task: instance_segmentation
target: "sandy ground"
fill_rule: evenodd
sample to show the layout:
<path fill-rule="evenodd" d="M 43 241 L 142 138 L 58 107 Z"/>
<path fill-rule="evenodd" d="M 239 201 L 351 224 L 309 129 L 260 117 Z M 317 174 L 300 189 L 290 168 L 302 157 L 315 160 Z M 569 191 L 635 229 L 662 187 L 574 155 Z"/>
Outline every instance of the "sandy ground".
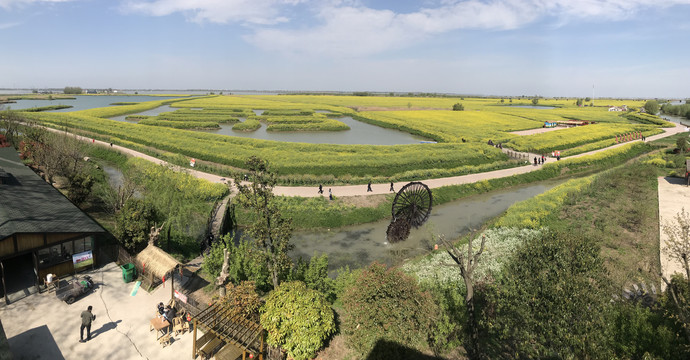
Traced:
<path fill-rule="evenodd" d="M 86 295 L 70 305 L 58 300 L 52 291 L 30 296 L 11 304 L 0 307 L 0 315 L 11 349 L 16 359 L 159 359 L 163 360 L 192 358 L 192 336 L 189 332 L 176 336 L 172 344 L 164 348 L 157 342 L 155 333 L 149 331 L 149 321 L 154 316 L 157 302 L 167 303 L 171 295 L 169 283 L 150 294 L 140 288 L 135 296 L 129 296 L 134 283 L 123 283 L 121 269 L 114 263 L 109 263 L 101 269 L 85 272 L 93 278 L 96 285 L 94 292 Z M 92 340 L 85 343 L 79 343 L 80 315 L 91 304 L 96 318 L 91 328 Z"/>
<path fill-rule="evenodd" d="M 511 134 L 513 134 L 523 136 L 537 134 L 542 133 L 559 130 L 567 129 L 567 127 L 553 127 L 549 128 L 539 128 L 526 130 L 511 132 Z"/>
<path fill-rule="evenodd" d="M 670 280 L 671 275 L 677 272 L 683 274 L 685 273 L 680 261 L 672 260 L 664 250 L 668 237 L 663 230 L 663 224 L 675 222 L 674 218 L 684 207 L 686 212 L 690 212 L 690 187 L 685 186 L 685 179 L 666 177 L 658 177 L 658 183 L 660 238 L 660 255 L 661 269 L 663 276 Z M 665 283 L 662 283 L 662 289 L 665 288 Z"/>

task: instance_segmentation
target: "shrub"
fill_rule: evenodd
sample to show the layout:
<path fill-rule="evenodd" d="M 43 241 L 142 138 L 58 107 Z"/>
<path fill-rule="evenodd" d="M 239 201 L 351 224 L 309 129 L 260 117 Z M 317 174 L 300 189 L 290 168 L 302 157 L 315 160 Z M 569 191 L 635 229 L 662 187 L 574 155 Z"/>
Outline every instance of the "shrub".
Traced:
<path fill-rule="evenodd" d="M 452 110 L 455 111 L 464 111 L 464 106 L 460 103 L 456 103 L 455 105 L 454 103 Z"/>
<path fill-rule="evenodd" d="M 248 318 L 254 315 L 258 315 L 259 310 L 263 303 L 256 291 L 255 283 L 251 281 L 244 281 L 236 285 L 230 283 L 226 285 L 226 294 L 222 301 L 228 304 L 231 312 L 230 316 L 235 315 L 241 315 Z"/>
<path fill-rule="evenodd" d="M 347 314 L 344 318 L 343 331 L 351 348 L 362 354 L 368 354 L 379 341 L 392 341 L 412 348 L 426 346 L 437 309 L 429 293 L 421 291 L 415 279 L 396 269 L 387 269 L 385 265 L 374 263 L 361 273 L 355 284 L 346 289 L 343 299 L 343 304 Z"/>
<path fill-rule="evenodd" d="M 289 357 L 298 360 L 311 358 L 323 345 L 330 335 L 334 333 L 336 328 L 333 311 L 323 294 L 315 290 L 308 289 L 305 284 L 299 281 L 283 283 L 267 297 L 265 305 L 261 308 L 261 325 L 268 331 L 267 343 L 273 346 L 279 346 L 286 350 Z"/>
<path fill-rule="evenodd" d="M 331 304 L 335 300 L 334 281 L 328 277 L 328 255 L 323 253 L 320 257 L 315 255 L 307 262 L 300 257 L 292 270 L 291 279 L 304 282 L 310 289 L 316 290 L 324 294 Z"/>

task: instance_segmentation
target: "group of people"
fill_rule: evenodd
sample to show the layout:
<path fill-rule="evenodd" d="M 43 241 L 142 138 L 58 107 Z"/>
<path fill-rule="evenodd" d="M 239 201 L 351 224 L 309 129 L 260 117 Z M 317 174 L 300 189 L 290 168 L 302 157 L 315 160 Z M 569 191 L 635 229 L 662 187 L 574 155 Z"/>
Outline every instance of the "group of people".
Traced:
<path fill-rule="evenodd" d="M 175 308 L 174 308 L 169 305 L 165 306 L 161 301 L 157 306 L 158 314 L 159 317 L 162 317 L 169 322 L 172 323 L 174 318 L 176 314 L 176 312 Z"/>
<path fill-rule="evenodd" d="M 534 166 L 544 164 L 546 160 L 546 157 L 543 155 L 539 156 L 541 157 L 534 157 Z"/>
<path fill-rule="evenodd" d="M 370 180 L 367 185 L 367 192 L 373 192 L 372 188 L 372 184 Z M 322 184 L 321 183 L 318 187 L 318 194 L 322 194 L 324 193 Z M 389 191 L 394 192 L 395 192 L 394 188 L 394 184 L 391 180 L 390 184 L 390 188 Z M 333 197 L 331 188 L 328 189 L 329 193 L 329 199 L 333 201 Z"/>
<path fill-rule="evenodd" d="M 323 188 L 324 187 L 320 184 L 318 188 L 318 192 L 319 194 L 323 194 L 324 193 Z M 328 189 L 329 193 L 329 199 L 332 200 L 333 200 L 333 197 L 331 188 Z"/>

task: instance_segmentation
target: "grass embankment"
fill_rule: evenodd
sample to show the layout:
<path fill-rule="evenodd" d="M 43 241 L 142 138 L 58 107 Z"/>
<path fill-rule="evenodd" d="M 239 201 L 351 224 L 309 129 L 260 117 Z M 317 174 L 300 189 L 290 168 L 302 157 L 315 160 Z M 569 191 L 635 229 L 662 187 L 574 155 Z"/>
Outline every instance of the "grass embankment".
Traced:
<path fill-rule="evenodd" d="M 504 259 L 527 237 L 536 236 L 547 228 L 583 234 L 587 237 L 596 239 L 614 287 L 618 291 L 632 283 L 644 281 L 648 284 L 659 284 L 659 244 L 657 182 L 658 170 L 653 166 L 635 161 L 607 171 L 583 178 L 571 180 L 531 199 L 514 204 L 502 216 L 487 223 L 484 233 L 487 239 L 485 252 L 480 259 L 478 273 L 481 278 L 498 274 Z M 441 264 L 453 262 L 445 251 L 436 251 L 407 263 L 402 267 L 408 272 L 417 275 L 422 281 L 437 282 L 457 281 L 457 269 L 448 270 Z M 466 244 L 467 238 L 459 240 Z"/>
<path fill-rule="evenodd" d="M 130 111 L 144 111 L 140 108 L 135 110 L 127 106 L 82 111 L 71 113 L 33 113 L 26 116 L 52 127 L 68 127 L 88 132 L 96 138 L 135 149 L 150 152 L 154 149 L 190 158 L 201 159 L 218 164 L 241 168 L 245 165 L 246 159 L 253 155 L 271 160 L 271 166 L 281 177 L 281 182 L 289 184 L 327 184 L 336 182 L 365 183 L 370 180 L 385 182 L 389 180 L 441 177 L 515 166 L 501 150 L 481 144 L 421 144 L 384 146 L 289 143 L 237 137 L 126 123 L 99 118 L 89 114 L 104 116 L 115 116 Z M 184 166 L 188 161 L 178 161 L 176 164 Z"/>
<path fill-rule="evenodd" d="M 74 107 L 71 105 L 52 105 L 50 106 L 36 107 L 23 109 L 19 109 L 18 111 L 27 112 L 36 112 L 47 111 L 65 109 Z"/>
<path fill-rule="evenodd" d="M 249 132 L 254 131 L 260 128 L 261 124 L 257 119 L 253 118 L 248 118 L 243 122 L 237 123 L 233 125 L 232 129 L 238 131 L 244 131 Z"/>
<path fill-rule="evenodd" d="M 588 156 L 563 160 L 545 164 L 541 169 L 529 173 L 481 181 L 476 183 L 442 187 L 432 190 L 433 194 L 434 206 L 469 196 L 518 185 L 562 177 L 602 171 L 621 164 L 644 153 L 656 149 L 651 144 L 636 142 Z M 374 206 L 357 206 L 346 200 L 337 198 L 331 202 L 326 197 L 316 198 L 278 197 L 286 217 L 291 217 L 296 228 L 304 229 L 315 228 L 336 228 L 342 226 L 375 221 L 389 217 L 391 205 L 394 195 L 379 195 L 373 202 Z M 243 224 L 248 222 L 247 215 L 239 210 L 238 215 L 238 223 Z"/>

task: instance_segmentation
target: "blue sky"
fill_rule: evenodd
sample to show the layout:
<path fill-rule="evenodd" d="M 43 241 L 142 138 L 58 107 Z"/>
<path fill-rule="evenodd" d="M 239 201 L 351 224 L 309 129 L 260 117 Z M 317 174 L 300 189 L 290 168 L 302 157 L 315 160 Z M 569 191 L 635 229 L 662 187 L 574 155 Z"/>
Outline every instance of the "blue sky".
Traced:
<path fill-rule="evenodd" d="M 603 97 L 690 97 L 690 0 L 403 0 L 393 1 L 347 0 L 0 0 L 0 88 L 35 88 L 77 86 L 85 88 L 202 89 L 435 92 L 492 95 L 588 96 Z"/>

